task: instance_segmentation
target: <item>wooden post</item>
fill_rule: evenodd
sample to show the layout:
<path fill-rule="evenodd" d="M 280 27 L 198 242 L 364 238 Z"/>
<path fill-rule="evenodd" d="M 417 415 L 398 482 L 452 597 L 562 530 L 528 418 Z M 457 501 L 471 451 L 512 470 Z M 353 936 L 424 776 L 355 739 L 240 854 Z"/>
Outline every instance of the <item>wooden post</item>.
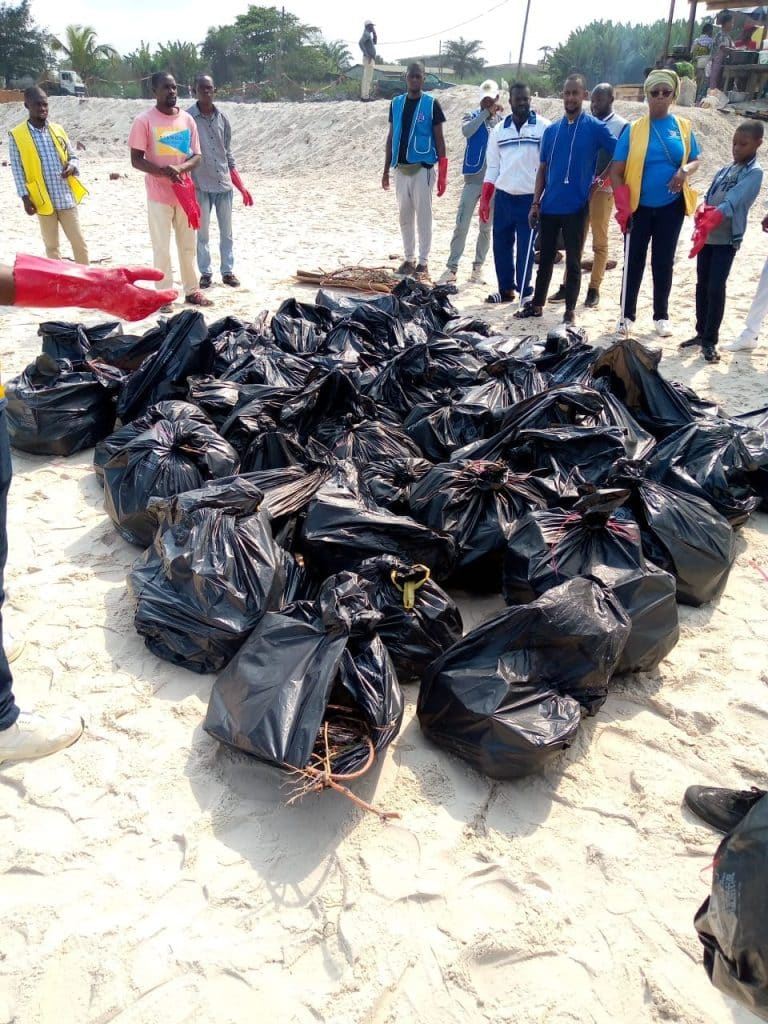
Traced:
<path fill-rule="evenodd" d="M 521 78 L 521 71 L 523 59 L 523 53 L 527 30 L 528 23 L 531 4 L 531 0 L 527 0 L 526 10 L 520 48 L 519 57 L 517 68 L 517 78 Z"/>
<path fill-rule="evenodd" d="M 670 7 L 666 33 L 665 38 L 664 52 L 662 56 L 664 65 L 666 64 L 666 60 L 669 55 L 669 51 L 670 47 L 672 26 L 674 18 L 675 0 L 670 0 Z"/>
<path fill-rule="evenodd" d="M 693 44 L 697 14 L 697 4 L 696 0 L 689 0 L 690 11 L 688 29 L 688 37 L 687 48 L 689 53 L 691 53 Z"/>

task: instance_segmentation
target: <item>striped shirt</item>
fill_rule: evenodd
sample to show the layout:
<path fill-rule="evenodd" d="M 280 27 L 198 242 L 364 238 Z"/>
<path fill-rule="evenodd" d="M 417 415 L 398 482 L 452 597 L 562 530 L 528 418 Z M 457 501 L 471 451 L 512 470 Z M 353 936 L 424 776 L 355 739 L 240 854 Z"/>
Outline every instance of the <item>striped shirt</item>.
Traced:
<path fill-rule="evenodd" d="M 63 167 L 47 123 L 41 130 L 28 122 L 28 127 L 41 161 L 45 185 L 55 209 L 62 210 L 75 208 L 77 204 L 67 180 L 61 177 Z M 28 195 L 25 175 L 18 147 L 13 136 L 9 134 L 9 154 L 12 171 L 18 195 L 22 198 Z M 78 163 L 77 158 L 68 140 L 62 138 L 58 140 L 66 150 L 68 159 L 77 169 Z"/>

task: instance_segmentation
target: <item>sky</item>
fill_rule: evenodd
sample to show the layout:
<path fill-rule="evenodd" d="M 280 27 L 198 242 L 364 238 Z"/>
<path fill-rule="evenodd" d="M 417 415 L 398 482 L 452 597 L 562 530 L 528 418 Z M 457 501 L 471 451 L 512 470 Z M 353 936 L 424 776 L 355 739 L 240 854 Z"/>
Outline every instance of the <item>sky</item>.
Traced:
<path fill-rule="evenodd" d="M 463 0 L 443 0 L 439 3 L 415 3 L 411 0 L 387 0 L 379 5 L 368 0 L 354 5 L 348 0 L 290 0 L 284 7 L 304 22 L 317 26 L 326 39 L 345 39 L 356 60 L 359 55 L 357 42 L 368 17 L 376 23 L 379 53 L 389 61 L 423 52 L 438 52 L 440 40 L 463 38 L 483 40 L 482 55 L 489 64 L 517 61 L 527 0 L 488 0 L 483 8 Z M 69 24 L 89 25 L 96 30 L 99 41 L 113 46 L 122 53 L 130 52 L 144 40 L 152 46 L 170 40 L 202 42 L 210 25 L 231 24 L 236 16 L 247 9 L 248 0 L 219 0 L 214 4 L 204 4 L 197 0 L 189 0 L 185 6 L 146 0 L 31 0 L 31 12 L 38 25 L 57 35 Z M 670 0 L 645 0 L 630 4 L 623 0 L 532 0 L 523 61 L 534 63 L 539 59 L 538 47 L 564 42 L 570 31 L 592 20 L 639 21 L 649 22 L 668 17 Z M 676 17 L 688 19 L 688 0 L 676 0 Z M 353 6 L 360 14 L 349 15 Z M 618 14 L 620 8 L 632 13 Z"/>

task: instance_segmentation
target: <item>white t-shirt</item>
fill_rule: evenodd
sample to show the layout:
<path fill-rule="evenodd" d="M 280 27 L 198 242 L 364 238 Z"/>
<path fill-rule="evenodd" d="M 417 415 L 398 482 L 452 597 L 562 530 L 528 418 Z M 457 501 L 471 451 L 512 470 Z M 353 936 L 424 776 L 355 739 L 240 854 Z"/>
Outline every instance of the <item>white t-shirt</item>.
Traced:
<path fill-rule="evenodd" d="M 498 124 L 491 134 L 486 155 L 487 165 L 484 181 L 493 183 L 498 189 L 513 195 L 533 195 L 536 176 L 540 161 L 540 144 L 544 131 L 550 124 L 549 120 L 532 111 L 527 121 L 518 129 L 511 114 Z"/>

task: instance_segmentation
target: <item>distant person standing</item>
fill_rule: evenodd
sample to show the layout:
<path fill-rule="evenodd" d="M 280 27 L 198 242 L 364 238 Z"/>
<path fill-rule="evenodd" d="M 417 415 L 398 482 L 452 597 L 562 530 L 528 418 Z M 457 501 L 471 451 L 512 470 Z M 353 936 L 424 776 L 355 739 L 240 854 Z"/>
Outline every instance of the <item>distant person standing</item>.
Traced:
<path fill-rule="evenodd" d="M 208 289 L 212 283 L 209 237 L 211 214 L 215 209 L 219 232 L 220 268 L 223 284 L 236 288 L 241 284 L 234 272 L 232 220 L 233 184 L 242 193 L 244 206 L 253 206 L 253 199 L 240 178 L 231 149 L 231 126 L 228 118 L 214 103 L 215 85 L 210 75 L 199 75 L 195 82 L 197 101 L 188 111 L 197 124 L 202 161 L 191 171 L 201 212 L 199 228 L 197 234 L 197 262 L 200 273 L 199 288 Z"/>
<path fill-rule="evenodd" d="M 367 20 L 364 26 L 364 31 L 359 41 L 359 45 L 363 55 L 363 72 L 361 82 L 361 101 L 369 102 L 374 73 L 374 68 L 376 57 L 377 35 L 373 21 Z"/>
<path fill-rule="evenodd" d="M 710 89 L 720 89 L 722 84 L 723 68 L 728 52 L 734 45 L 731 33 L 734 23 L 733 14 L 727 13 L 722 16 L 718 32 L 714 35 L 712 50 L 712 61 L 709 82 Z"/>
<path fill-rule="evenodd" d="M 185 300 L 189 304 L 205 307 L 213 305 L 199 290 L 195 257 L 196 235 L 172 185 L 181 183 L 183 176 L 197 167 L 201 160 L 199 139 L 195 119 L 177 107 L 177 86 L 174 76 L 167 72 L 157 72 L 152 75 L 151 83 L 156 102 L 155 106 L 137 116 L 131 127 L 128 140 L 132 166 L 145 174 L 148 203 L 148 217 L 154 265 L 165 273 L 158 289 L 166 289 L 172 285 L 172 270 L 170 252 L 171 231 L 175 236 Z"/>
<path fill-rule="evenodd" d="M 462 123 L 462 133 L 466 140 L 463 166 L 464 182 L 456 217 L 456 222 L 445 271 L 439 279 L 439 284 L 455 283 L 459 263 L 465 247 L 467 235 L 480 197 L 486 168 L 486 154 L 490 134 L 500 121 L 499 87 L 495 81 L 487 80 L 480 85 L 480 106 L 465 114 Z M 489 221 L 480 221 L 479 231 L 475 249 L 475 257 L 470 278 L 473 283 L 482 283 L 482 268 L 490 246 L 491 226 Z"/>
<path fill-rule="evenodd" d="M 429 280 L 428 261 L 432 238 L 432 191 L 437 179 L 437 196 L 442 196 L 446 190 L 448 165 L 443 129 L 446 118 L 438 101 L 423 92 L 424 68 L 418 62 L 408 66 L 406 73 L 407 93 L 396 96 L 389 105 L 389 129 L 385 146 L 385 165 L 382 177 L 382 189 L 390 189 L 390 168 L 395 170 L 395 187 L 405 259 L 396 272 L 403 276 L 413 275 L 422 280 Z M 418 262 L 416 262 L 417 228 L 418 232 Z"/>
<path fill-rule="evenodd" d="M 9 157 L 17 192 L 28 215 L 37 215 L 47 258 L 61 260 L 59 234 L 60 225 L 70 243 L 75 261 L 86 266 L 89 262 L 88 250 L 80 228 L 77 206 L 87 192 L 79 179 L 79 166 L 77 157 L 63 128 L 59 125 L 48 120 L 48 98 L 43 90 L 36 86 L 24 90 L 24 104 L 28 112 L 28 119 L 12 129 L 9 135 Z"/>

